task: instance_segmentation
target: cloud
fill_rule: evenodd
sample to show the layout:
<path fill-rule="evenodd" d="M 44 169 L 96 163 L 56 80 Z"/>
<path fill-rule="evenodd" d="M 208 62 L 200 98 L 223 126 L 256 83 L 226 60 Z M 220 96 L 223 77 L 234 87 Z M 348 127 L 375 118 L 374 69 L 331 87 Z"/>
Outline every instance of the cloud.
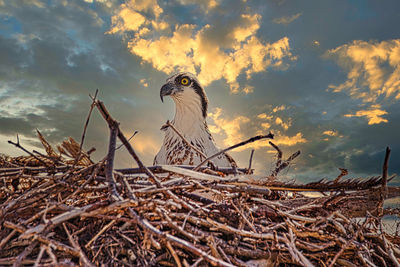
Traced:
<path fill-rule="evenodd" d="M 300 17 L 302 15 L 301 11 L 300 13 L 295 14 L 291 16 L 286 16 L 278 18 L 273 19 L 273 22 L 277 24 L 282 24 L 287 25 L 289 24 Z"/>
<path fill-rule="evenodd" d="M 246 123 L 250 121 L 250 119 L 244 116 L 237 116 L 232 119 L 226 119 L 221 116 L 222 112 L 222 108 L 216 108 L 215 112 L 209 113 L 209 117 L 212 119 L 215 124 L 213 127 L 210 127 L 210 131 L 214 134 L 215 133 L 219 133 L 223 132 L 225 136 L 224 142 L 224 146 L 228 147 L 240 142 L 244 140 L 245 138 L 244 134 L 241 131 L 241 125 Z"/>
<path fill-rule="evenodd" d="M 224 78 L 228 82 L 232 93 L 238 93 L 240 87 L 238 78 L 241 73 L 246 73 L 246 79 L 250 79 L 252 74 L 264 71 L 271 68 L 280 69 L 287 69 L 289 62 L 297 58 L 292 55 L 288 37 L 284 37 L 274 43 L 268 43 L 261 40 L 256 35 L 260 25 L 261 15 L 256 13 L 250 13 L 244 10 L 240 16 L 229 17 L 228 23 L 213 23 L 213 17 L 209 17 L 204 13 L 205 20 L 209 19 L 209 23 L 199 26 L 188 23 L 175 23 L 175 27 L 171 28 L 172 24 L 168 22 L 174 14 L 164 14 L 162 8 L 156 8 L 153 16 L 149 16 L 140 8 L 135 5 L 136 1 L 130 1 L 122 5 L 112 18 L 112 26 L 108 34 L 123 34 L 128 40 L 127 45 L 131 52 L 140 57 L 143 61 L 151 64 L 153 68 L 169 74 L 175 71 L 189 71 L 197 74 L 203 85 L 207 85 L 214 81 Z M 247 94 L 253 90 L 247 85 L 242 91 Z M 163 25 L 161 28 L 155 25 Z M 152 2 L 158 6 L 157 2 Z"/>
<path fill-rule="evenodd" d="M 385 115 L 389 113 L 381 109 L 380 105 L 374 105 L 369 108 L 369 109 L 357 111 L 355 114 L 346 114 L 343 116 L 348 117 L 366 117 L 368 121 L 368 125 L 378 124 L 382 123 L 386 123 L 389 121 L 381 116 Z"/>
<path fill-rule="evenodd" d="M 323 135 L 332 136 L 338 136 L 338 132 L 333 130 L 327 130 L 322 133 Z"/>
<path fill-rule="evenodd" d="M 308 141 L 303 135 L 300 131 L 293 136 L 289 136 L 281 135 L 277 134 L 273 141 L 276 145 L 291 146 L 297 145 L 298 144 L 305 143 Z"/>
<path fill-rule="evenodd" d="M 219 5 L 219 1 L 213 0 L 178 0 L 180 4 L 185 5 L 198 5 L 206 12 L 207 12 L 213 9 Z"/>
<path fill-rule="evenodd" d="M 283 121 L 280 117 L 276 117 L 275 122 L 276 125 L 280 125 L 284 130 L 289 130 L 287 129 L 291 126 L 291 122 L 290 119 L 287 123 L 283 122 Z"/>
<path fill-rule="evenodd" d="M 344 83 L 337 85 L 329 84 L 329 88 L 336 92 L 344 91 L 354 98 L 361 99 L 367 103 L 374 103 L 377 101 L 382 101 L 381 98 L 393 98 L 396 100 L 400 100 L 400 39 L 395 39 L 380 42 L 374 41 L 366 41 L 356 40 L 351 43 L 340 46 L 327 52 L 325 56 L 329 58 L 333 58 L 339 65 L 347 71 L 347 79 Z"/>
<path fill-rule="evenodd" d="M 213 134 L 217 134 L 224 137 L 223 142 L 226 147 L 236 144 L 256 134 L 265 134 L 267 130 L 275 133 L 275 137 L 273 141 L 275 144 L 285 146 L 292 146 L 307 142 L 307 138 L 304 138 L 303 133 L 299 132 L 292 136 L 286 135 L 285 133 L 278 130 L 273 130 L 274 126 L 270 123 L 262 122 L 254 127 L 252 124 L 252 119 L 245 116 L 235 116 L 232 118 L 227 118 L 223 116 L 223 112 L 221 108 L 216 108 L 214 112 L 209 114 L 215 125 L 210 125 L 210 130 Z M 248 148 L 252 148 L 256 149 L 261 148 L 270 147 L 269 143 L 264 141 L 254 142 L 236 149 L 236 151 L 242 151 Z M 278 120 L 273 120 L 274 125 L 283 127 L 285 131 L 291 126 L 284 123 L 278 116 Z M 262 119 L 267 119 L 268 117 L 264 112 L 256 116 Z M 281 125 L 285 125 L 285 128 Z"/>

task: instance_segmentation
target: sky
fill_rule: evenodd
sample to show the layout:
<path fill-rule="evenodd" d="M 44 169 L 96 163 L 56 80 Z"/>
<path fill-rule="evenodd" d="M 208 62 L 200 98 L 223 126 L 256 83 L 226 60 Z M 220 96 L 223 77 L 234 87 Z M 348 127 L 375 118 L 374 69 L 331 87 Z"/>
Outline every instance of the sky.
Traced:
<path fill-rule="evenodd" d="M 224 148 L 256 135 L 271 132 L 275 134 L 274 141 L 287 157 L 299 149 L 302 153 L 281 176 L 302 181 L 312 181 L 324 178 L 335 178 L 340 172 L 338 168 L 348 168 L 350 177 L 369 177 L 380 174 L 386 146 L 390 146 L 392 150 L 389 166 L 389 174 L 400 173 L 400 14 L 400 2 L 396 0 L 372 1 L 363 0 L 307 1 L 272 0 L 170 0 L 0 0 L 0 153 L 16 156 L 24 153 L 6 142 L 19 135 L 22 145 L 31 150 L 41 147 L 36 135 L 36 128 L 40 130 L 50 143 L 55 145 L 70 136 L 79 141 L 91 102 L 89 96 L 99 89 L 99 97 L 118 121 L 125 136 L 138 132 L 131 142 L 146 165 L 151 165 L 164 137 L 160 127 L 174 116 L 173 100 L 160 101 L 159 90 L 169 76 L 179 71 L 188 71 L 197 75 L 209 98 L 208 124 L 218 146 Z M 253 166 L 258 174 L 270 174 L 276 159 L 276 151 L 265 141 L 258 141 L 230 152 L 240 167 L 247 167 L 251 149 L 255 149 Z M 102 159 L 106 153 L 109 133 L 107 125 L 98 113 L 94 111 L 86 134 L 85 149 L 96 148 L 93 159 Z M 135 167 L 136 164 L 122 147 L 117 153 L 117 167 Z"/>

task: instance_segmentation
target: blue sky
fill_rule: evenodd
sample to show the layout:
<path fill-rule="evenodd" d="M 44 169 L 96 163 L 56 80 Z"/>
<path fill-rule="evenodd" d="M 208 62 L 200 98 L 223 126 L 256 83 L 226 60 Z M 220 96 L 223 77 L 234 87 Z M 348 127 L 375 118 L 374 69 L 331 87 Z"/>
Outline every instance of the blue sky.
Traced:
<path fill-rule="evenodd" d="M 208 123 L 220 148 L 225 147 L 258 134 L 272 131 L 277 136 L 275 141 L 287 156 L 298 150 L 303 153 L 283 176 L 304 181 L 337 176 L 339 168 L 348 168 L 351 176 L 372 176 L 380 173 L 386 145 L 391 147 L 390 173 L 400 173 L 400 104 L 400 30 L 399 1 L 287 1 L 283 0 L 255 1 L 180 0 L 172 1 L 143 0 L 139 1 L 93 0 L 58 1 L 24 0 L 0 1 L 0 152 L 13 155 L 22 153 L 6 143 L 18 134 L 27 148 L 36 149 L 40 145 L 35 135 L 36 127 L 55 145 L 70 135 L 79 141 L 90 103 L 88 95 L 99 89 L 99 96 L 121 124 L 126 135 L 139 131 L 131 142 L 146 163 L 150 165 L 161 144 L 163 136 L 160 128 L 166 120 L 174 118 L 174 106 L 171 100 L 160 102 L 159 90 L 169 76 L 178 71 L 190 71 L 196 74 L 204 86 L 210 101 Z M 274 150 L 265 142 L 258 142 L 231 153 L 241 166 L 246 167 L 251 148 L 256 149 L 254 166 L 259 174 L 269 174 L 275 159 Z M 98 114 L 94 114 L 88 132 L 85 148 L 97 147 L 94 158 L 102 158 L 106 152 L 108 129 Z M 118 151 L 118 167 L 130 167 L 135 165 L 125 151 Z"/>

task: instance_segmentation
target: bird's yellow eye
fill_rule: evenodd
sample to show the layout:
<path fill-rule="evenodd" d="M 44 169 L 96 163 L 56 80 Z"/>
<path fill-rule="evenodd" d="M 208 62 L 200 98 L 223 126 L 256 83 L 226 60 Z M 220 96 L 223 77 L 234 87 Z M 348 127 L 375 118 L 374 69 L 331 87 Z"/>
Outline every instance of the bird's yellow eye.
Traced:
<path fill-rule="evenodd" d="M 189 83 L 190 82 L 188 78 L 186 77 L 185 77 L 181 79 L 180 83 L 185 86 L 187 86 Z"/>

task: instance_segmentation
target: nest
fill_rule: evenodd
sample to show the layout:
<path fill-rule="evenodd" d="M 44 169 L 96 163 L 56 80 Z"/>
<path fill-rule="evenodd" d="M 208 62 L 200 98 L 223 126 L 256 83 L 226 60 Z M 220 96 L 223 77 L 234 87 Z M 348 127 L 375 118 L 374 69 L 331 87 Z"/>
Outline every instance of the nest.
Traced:
<path fill-rule="evenodd" d="M 334 182 L 322 181 L 305 185 L 278 182 L 276 176 L 294 157 L 283 160 L 278 148 L 278 161 L 275 169 L 270 176 L 256 179 L 249 169 L 211 169 L 207 167 L 157 166 L 145 167 L 114 120 L 100 101 L 93 99 L 92 107 L 97 107 L 110 126 L 110 143 L 108 155 L 97 163 L 90 160 L 90 153 L 82 151 L 82 144 L 70 139 L 58 147 L 57 153 L 38 132 L 47 154 L 33 153 L 26 157 L 0 157 L 0 175 L 3 184 L 0 190 L 0 265 L 69 266 L 288 266 L 399 266 L 400 250 L 400 237 L 386 233 L 382 229 L 381 216 L 386 212 L 382 207 L 383 200 L 387 194 L 387 168 L 382 176 L 369 179 L 342 181 L 340 175 Z M 138 164 L 139 168 L 117 170 L 113 168 L 116 137 L 121 140 Z M 318 197 L 306 197 L 298 191 L 317 191 L 326 193 Z M 352 218 L 356 216 L 364 216 L 359 221 Z M 23 149 L 18 140 L 14 145 Z"/>

